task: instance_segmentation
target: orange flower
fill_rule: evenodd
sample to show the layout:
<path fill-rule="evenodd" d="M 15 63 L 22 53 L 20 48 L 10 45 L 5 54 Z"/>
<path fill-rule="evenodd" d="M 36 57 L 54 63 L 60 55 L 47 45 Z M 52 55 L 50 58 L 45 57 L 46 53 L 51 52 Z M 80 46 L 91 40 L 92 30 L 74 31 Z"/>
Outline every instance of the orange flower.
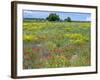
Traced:
<path fill-rule="evenodd" d="M 25 52 L 25 54 L 30 54 L 30 52 Z"/>
<path fill-rule="evenodd" d="M 30 60 L 30 57 L 26 56 L 25 59 L 26 60 Z"/>
<path fill-rule="evenodd" d="M 47 59 L 52 59 L 53 58 L 50 54 L 48 57 L 47 55 Z"/>

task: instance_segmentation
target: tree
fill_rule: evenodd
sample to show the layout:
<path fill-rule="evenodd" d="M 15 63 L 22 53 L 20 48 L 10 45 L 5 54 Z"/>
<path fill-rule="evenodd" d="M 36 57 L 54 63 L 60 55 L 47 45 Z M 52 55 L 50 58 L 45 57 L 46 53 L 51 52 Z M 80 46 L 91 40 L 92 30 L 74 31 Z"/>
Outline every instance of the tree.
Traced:
<path fill-rule="evenodd" d="M 49 15 L 46 19 L 49 21 L 60 21 L 59 15 L 55 14 L 56 13 L 53 13 L 49 14 Z"/>
<path fill-rule="evenodd" d="M 68 17 L 63 21 L 66 21 L 71 22 L 71 19 L 72 18 Z"/>

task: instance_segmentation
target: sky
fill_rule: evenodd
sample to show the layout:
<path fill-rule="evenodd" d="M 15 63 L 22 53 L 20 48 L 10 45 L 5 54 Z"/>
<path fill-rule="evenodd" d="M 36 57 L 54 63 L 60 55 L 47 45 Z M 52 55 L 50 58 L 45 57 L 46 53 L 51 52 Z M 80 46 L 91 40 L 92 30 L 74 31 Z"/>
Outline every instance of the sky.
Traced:
<path fill-rule="evenodd" d="M 71 19 L 71 20 L 76 21 L 91 21 L 91 14 L 89 13 L 83 13 L 75 12 L 77 13 L 73 12 L 60 12 L 46 11 L 41 11 L 27 10 L 23 10 L 23 18 L 44 18 L 49 17 L 47 16 L 51 13 L 57 13 L 55 14 L 59 15 L 60 19 L 63 20 L 68 17 L 72 18 Z"/>

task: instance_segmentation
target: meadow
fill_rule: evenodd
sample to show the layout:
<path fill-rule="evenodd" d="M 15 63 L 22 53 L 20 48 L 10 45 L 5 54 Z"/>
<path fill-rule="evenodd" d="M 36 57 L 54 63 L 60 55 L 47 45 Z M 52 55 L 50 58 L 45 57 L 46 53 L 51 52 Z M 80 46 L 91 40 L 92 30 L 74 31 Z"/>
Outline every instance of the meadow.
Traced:
<path fill-rule="evenodd" d="M 90 60 L 91 58 L 91 37 L 90 33 L 91 33 L 90 29 L 91 25 L 90 22 L 73 22 L 61 21 L 63 22 L 57 21 L 42 21 L 26 20 L 28 21 L 23 21 L 23 50 L 24 54 L 23 59 L 23 69 L 46 68 L 51 68 L 68 67 L 73 67 L 90 66 L 91 64 Z"/>

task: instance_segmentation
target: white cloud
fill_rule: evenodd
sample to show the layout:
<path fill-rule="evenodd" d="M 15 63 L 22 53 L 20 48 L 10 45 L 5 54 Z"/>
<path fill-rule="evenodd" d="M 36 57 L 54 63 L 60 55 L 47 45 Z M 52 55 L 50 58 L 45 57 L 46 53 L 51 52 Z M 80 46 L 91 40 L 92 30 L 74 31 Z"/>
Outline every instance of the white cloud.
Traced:
<path fill-rule="evenodd" d="M 32 14 L 34 12 L 30 10 L 31 11 L 28 10 L 25 10 L 24 13 L 27 14 Z"/>
<path fill-rule="evenodd" d="M 91 21 L 91 17 L 86 17 L 86 21 Z"/>

